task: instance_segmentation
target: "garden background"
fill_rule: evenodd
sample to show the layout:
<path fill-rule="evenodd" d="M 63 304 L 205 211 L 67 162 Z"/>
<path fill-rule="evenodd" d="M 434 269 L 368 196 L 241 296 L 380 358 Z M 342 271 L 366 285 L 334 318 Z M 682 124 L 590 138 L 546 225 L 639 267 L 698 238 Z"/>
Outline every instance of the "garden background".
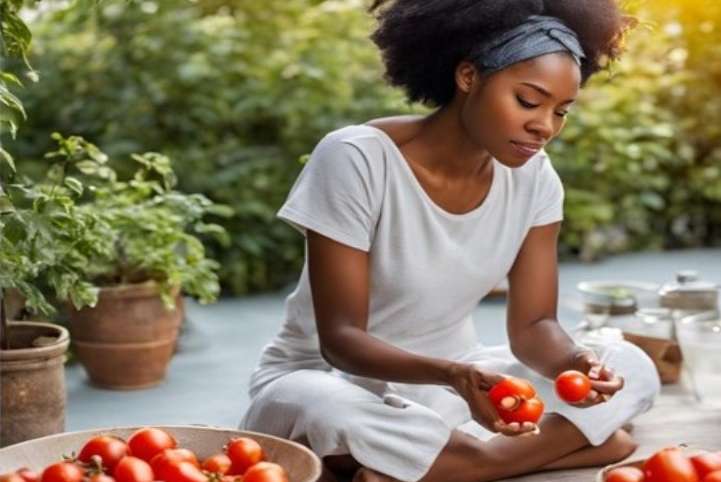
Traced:
<path fill-rule="evenodd" d="M 151 150 L 171 157 L 181 191 L 201 193 L 234 209 L 233 217 L 214 220 L 228 229 L 231 245 L 225 246 L 209 238 L 204 240 L 211 255 L 220 261 L 222 286 L 228 295 L 276 289 L 295 279 L 303 260 L 302 238 L 274 216 L 302 165 L 302 159 L 326 131 L 379 116 L 425 110 L 404 101 L 402 92 L 383 85 L 380 57 L 368 37 L 373 21 L 365 11 L 366 3 L 358 0 L 301 0 L 266 2 L 243 0 L 79 0 L 75 2 L 45 0 L 27 3 L 21 14 L 33 33 L 26 60 L 3 55 L 0 123 L 2 148 L 25 176 L 40 176 L 48 166 L 43 153 L 56 149 L 51 133 L 82 136 L 110 155 L 110 165 L 122 173 L 132 170 L 130 155 Z M 562 231 L 561 255 L 589 261 L 613 252 L 721 245 L 721 3 L 716 0 L 655 0 L 625 4 L 641 22 L 628 38 L 628 52 L 609 74 L 599 74 L 584 91 L 561 137 L 548 148 L 566 187 L 566 220 Z M 16 24 L 11 21 L 22 0 L 0 0 L 5 55 Z M 26 117 L 12 100 L 12 94 L 23 104 Z"/>

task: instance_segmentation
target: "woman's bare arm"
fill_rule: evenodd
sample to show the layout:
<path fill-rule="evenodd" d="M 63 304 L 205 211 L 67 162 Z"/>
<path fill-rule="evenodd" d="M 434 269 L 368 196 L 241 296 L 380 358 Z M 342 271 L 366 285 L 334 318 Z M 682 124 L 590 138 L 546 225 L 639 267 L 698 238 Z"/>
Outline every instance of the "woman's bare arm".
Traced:
<path fill-rule="evenodd" d="M 526 237 L 509 274 L 509 292 L 507 316 L 507 324 L 510 346 L 515 356 L 525 364 L 539 373 L 551 378 L 574 365 L 576 357 L 584 350 L 578 347 L 560 325 L 557 320 L 558 284 L 557 245 L 560 223 L 532 228 Z"/>
<path fill-rule="evenodd" d="M 369 295 L 368 253 L 347 246 L 312 231 L 307 231 L 309 275 L 322 355 L 332 366 L 351 374 L 393 382 L 446 385 L 450 384 L 454 364 L 447 360 L 419 356 L 395 347 L 368 334 L 367 330 Z"/>

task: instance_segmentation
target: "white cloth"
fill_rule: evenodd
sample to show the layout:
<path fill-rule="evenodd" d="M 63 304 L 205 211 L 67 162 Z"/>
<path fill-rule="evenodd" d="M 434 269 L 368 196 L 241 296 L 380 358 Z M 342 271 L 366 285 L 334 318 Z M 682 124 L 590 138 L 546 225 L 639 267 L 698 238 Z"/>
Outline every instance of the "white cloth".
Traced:
<path fill-rule="evenodd" d="M 465 214 L 451 214 L 433 202 L 421 186 L 396 144 L 382 130 L 365 125 L 347 127 L 330 133 L 316 146 L 278 215 L 303 233 L 308 228 L 346 245 L 369 252 L 370 294 L 368 333 L 401 348 L 423 355 L 488 363 L 506 373 L 518 371 L 531 378 L 511 355 L 479 347 L 471 314 L 478 301 L 505 278 L 529 229 L 562 220 L 563 187 L 545 152 L 540 152 L 523 166 L 512 170 L 493 159 L 493 179 L 484 203 Z M 354 377 L 333 370 L 320 355 L 306 261 L 297 287 L 286 300 L 284 327 L 264 350 L 250 383 L 251 406 L 240 427 L 306 440 L 319 456 L 350 453 L 360 462 L 403 481 L 421 478 L 445 444 L 452 428 L 460 427 L 484 439 L 488 434 L 471 419 L 462 399 L 442 387 L 392 384 Z M 644 387 L 632 401 L 617 397 L 628 404 L 627 408 L 615 407 L 612 428 L 598 427 L 591 412 L 576 413 L 564 407 L 562 414 L 577 424 L 592 443 L 600 443 L 630 417 L 648 408 L 655 386 L 645 372 L 651 362 L 642 353 L 628 348 L 629 357 L 644 375 L 638 377 Z"/>

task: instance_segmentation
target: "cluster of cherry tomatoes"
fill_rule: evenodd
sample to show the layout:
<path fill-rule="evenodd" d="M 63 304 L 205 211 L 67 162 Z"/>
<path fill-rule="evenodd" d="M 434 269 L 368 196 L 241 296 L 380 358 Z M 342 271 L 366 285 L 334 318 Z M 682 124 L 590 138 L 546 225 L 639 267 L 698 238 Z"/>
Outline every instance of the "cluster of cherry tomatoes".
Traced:
<path fill-rule="evenodd" d="M 644 462 L 642 468 L 630 466 L 617 468 L 608 472 L 605 477 L 605 482 L 721 482 L 721 452 L 707 452 L 689 457 L 677 448 L 666 448 L 654 454 Z"/>
<path fill-rule="evenodd" d="M 502 420 L 507 423 L 521 423 L 526 422 L 537 423 L 544 411 L 544 402 L 537 396 L 535 388 L 527 381 L 519 378 L 508 377 L 493 386 L 489 391 L 489 397 L 496 408 Z M 558 397 L 569 403 L 577 403 L 585 400 L 591 390 L 591 381 L 585 374 L 574 370 L 569 370 L 560 374 L 555 381 L 555 390 Z"/>
<path fill-rule="evenodd" d="M 26 468 L 0 476 L 0 482 L 226 482 L 288 482 L 288 475 L 281 465 L 266 461 L 262 448 L 254 439 L 243 437 L 231 438 L 221 452 L 200 461 L 192 450 L 179 447 L 176 439 L 166 431 L 156 428 L 142 428 L 133 433 L 127 440 L 111 435 L 98 435 L 87 440 L 77 455 L 47 466 L 42 472 L 34 472 Z"/>

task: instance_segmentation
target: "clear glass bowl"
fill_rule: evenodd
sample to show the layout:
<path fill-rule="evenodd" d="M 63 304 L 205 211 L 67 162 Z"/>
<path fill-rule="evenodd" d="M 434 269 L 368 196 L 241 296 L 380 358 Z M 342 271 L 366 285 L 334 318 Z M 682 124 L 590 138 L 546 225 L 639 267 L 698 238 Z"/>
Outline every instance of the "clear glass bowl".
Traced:
<path fill-rule="evenodd" d="M 695 396 L 703 404 L 721 408 L 721 314 L 717 311 L 711 311 L 685 317 L 675 322 L 676 335 L 681 348 L 685 368 L 691 381 Z"/>

